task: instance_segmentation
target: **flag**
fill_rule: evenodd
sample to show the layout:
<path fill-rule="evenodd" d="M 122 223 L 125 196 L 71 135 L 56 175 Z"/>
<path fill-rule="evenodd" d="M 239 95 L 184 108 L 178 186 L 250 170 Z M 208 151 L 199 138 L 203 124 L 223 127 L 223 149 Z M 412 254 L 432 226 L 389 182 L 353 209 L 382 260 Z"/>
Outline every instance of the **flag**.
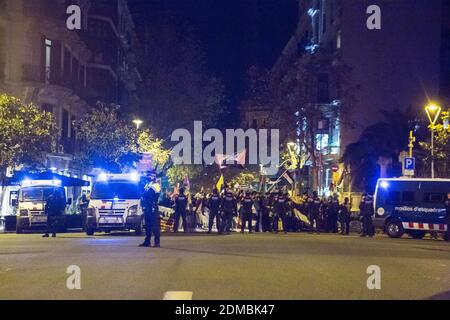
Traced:
<path fill-rule="evenodd" d="M 226 168 L 228 164 L 232 162 L 241 166 L 244 167 L 246 162 L 247 150 L 245 149 L 235 154 L 231 155 L 221 154 L 216 154 L 215 159 L 215 163 L 222 169 Z"/>
<path fill-rule="evenodd" d="M 223 174 L 222 174 L 219 179 L 216 185 L 217 190 L 220 192 L 222 189 L 225 183 L 224 181 L 224 177 Z"/>
<path fill-rule="evenodd" d="M 291 185 L 295 184 L 294 183 L 293 179 L 291 177 L 288 172 L 289 171 L 285 171 L 285 173 L 281 176 Z"/>
<path fill-rule="evenodd" d="M 186 175 L 183 183 L 184 187 L 188 190 L 190 190 L 190 182 L 188 176 Z"/>

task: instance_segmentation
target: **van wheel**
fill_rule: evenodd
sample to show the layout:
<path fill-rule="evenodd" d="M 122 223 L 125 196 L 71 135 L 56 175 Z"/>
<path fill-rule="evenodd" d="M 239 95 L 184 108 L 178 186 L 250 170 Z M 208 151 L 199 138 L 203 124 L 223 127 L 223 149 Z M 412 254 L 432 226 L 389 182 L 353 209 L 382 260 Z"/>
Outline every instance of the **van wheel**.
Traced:
<path fill-rule="evenodd" d="M 91 236 L 93 236 L 95 232 L 95 230 L 91 228 L 87 228 L 86 231 L 86 235 Z"/>
<path fill-rule="evenodd" d="M 403 226 L 402 226 L 401 222 L 393 220 L 391 221 L 389 221 L 386 225 L 386 233 L 392 238 L 400 238 L 403 236 L 404 232 Z"/>
<path fill-rule="evenodd" d="M 135 235 L 137 236 L 141 236 L 143 232 L 143 224 L 142 219 L 140 223 L 136 228 L 135 231 Z"/>
<path fill-rule="evenodd" d="M 417 239 L 423 239 L 425 237 L 426 233 L 427 232 L 415 230 L 414 231 L 410 231 L 409 234 L 412 238 Z"/>

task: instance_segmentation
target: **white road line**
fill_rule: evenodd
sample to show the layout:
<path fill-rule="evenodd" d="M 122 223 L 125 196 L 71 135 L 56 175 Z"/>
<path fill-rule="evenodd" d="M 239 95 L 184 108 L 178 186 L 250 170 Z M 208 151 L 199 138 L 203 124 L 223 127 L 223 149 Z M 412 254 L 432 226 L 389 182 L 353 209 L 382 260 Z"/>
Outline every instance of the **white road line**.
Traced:
<path fill-rule="evenodd" d="M 193 292 L 185 291 L 169 291 L 164 294 L 163 300 L 174 300 L 183 301 L 192 300 L 193 294 Z"/>

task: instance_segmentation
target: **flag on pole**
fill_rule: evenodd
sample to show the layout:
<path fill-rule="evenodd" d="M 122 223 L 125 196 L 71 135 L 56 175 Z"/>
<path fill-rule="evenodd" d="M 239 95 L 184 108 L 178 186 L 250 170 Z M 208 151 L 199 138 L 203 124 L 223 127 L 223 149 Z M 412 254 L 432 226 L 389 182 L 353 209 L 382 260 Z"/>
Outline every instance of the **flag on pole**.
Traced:
<path fill-rule="evenodd" d="M 221 192 L 222 189 L 225 183 L 224 181 L 224 177 L 223 174 L 222 174 L 219 179 L 216 185 L 216 187 L 219 192 Z"/>
<path fill-rule="evenodd" d="M 293 180 L 288 172 L 289 171 L 285 171 L 285 172 L 282 176 L 290 185 L 294 185 L 294 180 Z"/>
<path fill-rule="evenodd" d="M 190 190 L 190 182 L 188 176 L 189 175 L 186 175 L 183 183 L 184 187 L 188 190 Z"/>

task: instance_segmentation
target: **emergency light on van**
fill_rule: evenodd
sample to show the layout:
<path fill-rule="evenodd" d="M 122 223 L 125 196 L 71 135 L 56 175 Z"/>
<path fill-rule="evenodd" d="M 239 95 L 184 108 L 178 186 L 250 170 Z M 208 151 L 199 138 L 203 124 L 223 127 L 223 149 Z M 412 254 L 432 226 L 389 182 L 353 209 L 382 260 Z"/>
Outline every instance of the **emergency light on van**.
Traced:
<path fill-rule="evenodd" d="M 386 181 L 381 181 L 380 184 L 381 187 L 385 189 L 387 189 L 389 187 L 389 183 Z"/>
<path fill-rule="evenodd" d="M 56 179 L 52 180 L 34 180 L 26 179 L 22 181 L 21 185 L 22 187 L 39 186 L 51 186 L 60 187 L 62 184 L 61 180 Z"/>

